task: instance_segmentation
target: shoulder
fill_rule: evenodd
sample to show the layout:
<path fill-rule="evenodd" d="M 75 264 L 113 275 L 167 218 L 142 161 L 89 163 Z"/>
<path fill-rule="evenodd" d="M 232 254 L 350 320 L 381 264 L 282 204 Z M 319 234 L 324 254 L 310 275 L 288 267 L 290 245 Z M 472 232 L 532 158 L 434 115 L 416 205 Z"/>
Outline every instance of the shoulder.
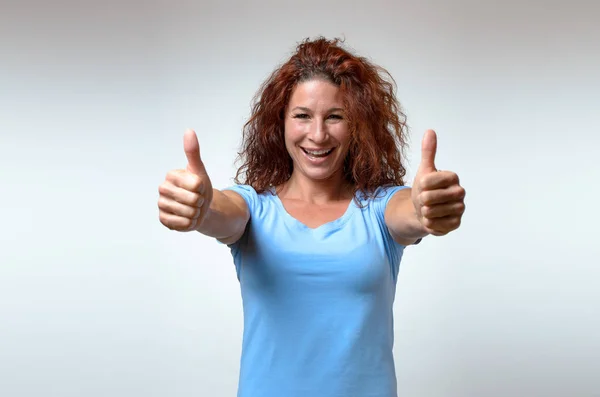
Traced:
<path fill-rule="evenodd" d="M 410 189 L 408 186 L 390 185 L 386 185 L 384 186 L 380 186 L 370 192 L 359 192 L 358 197 L 361 202 L 363 206 L 368 207 L 367 206 L 379 211 L 384 211 L 391 199 L 400 191 L 405 191 L 401 194 L 410 194 Z"/>
<path fill-rule="evenodd" d="M 255 198 L 257 196 L 257 192 L 256 191 L 252 186 L 243 184 L 235 184 L 222 189 L 224 191 L 229 191 L 234 192 L 243 197 Z"/>
<path fill-rule="evenodd" d="M 258 193 L 255 188 L 250 185 L 244 184 L 236 184 L 227 187 L 222 190 L 224 193 L 235 194 L 239 195 L 246 203 L 250 211 L 251 215 L 255 215 L 263 209 L 264 203 L 273 193 L 269 191 Z"/>

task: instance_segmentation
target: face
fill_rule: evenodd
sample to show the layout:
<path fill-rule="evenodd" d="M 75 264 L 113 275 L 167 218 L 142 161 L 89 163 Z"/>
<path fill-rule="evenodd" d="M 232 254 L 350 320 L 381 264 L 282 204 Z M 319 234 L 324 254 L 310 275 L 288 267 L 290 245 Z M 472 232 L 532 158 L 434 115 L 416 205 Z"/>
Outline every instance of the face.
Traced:
<path fill-rule="evenodd" d="M 347 120 L 343 107 L 343 99 L 339 89 L 336 85 L 319 79 L 315 79 L 298 84 L 293 91 L 286 111 L 285 122 L 285 142 L 287 150 L 293 161 L 293 175 L 320 181 L 342 178 L 344 160 L 347 154 L 350 140 L 350 134 Z"/>

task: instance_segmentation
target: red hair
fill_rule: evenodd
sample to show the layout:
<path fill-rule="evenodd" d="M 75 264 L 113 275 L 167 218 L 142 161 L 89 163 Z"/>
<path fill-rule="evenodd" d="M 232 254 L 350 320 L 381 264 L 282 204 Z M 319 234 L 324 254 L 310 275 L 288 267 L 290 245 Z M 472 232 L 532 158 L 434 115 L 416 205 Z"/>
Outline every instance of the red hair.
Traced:
<path fill-rule="evenodd" d="M 235 182 L 252 186 L 259 194 L 274 186 L 278 186 L 287 181 L 291 175 L 293 166 L 284 142 L 284 117 L 292 90 L 299 83 L 314 79 L 321 79 L 337 85 L 343 94 L 345 111 L 351 134 L 351 140 L 347 157 L 344 164 L 344 176 L 354 187 L 355 191 L 362 191 L 370 197 L 377 187 L 387 185 L 404 185 L 403 179 L 406 173 L 402 160 L 406 146 L 405 135 L 407 131 L 406 118 L 395 96 L 395 82 L 386 70 L 370 62 L 365 58 L 356 56 L 341 47 L 339 39 L 329 40 L 319 38 L 313 41 L 306 40 L 300 43 L 289 60 L 274 71 L 262 85 L 255 97 L 251 116 L 244 126 L 242 149 L 238 154 L 242 164 L 235 177 Z"/>

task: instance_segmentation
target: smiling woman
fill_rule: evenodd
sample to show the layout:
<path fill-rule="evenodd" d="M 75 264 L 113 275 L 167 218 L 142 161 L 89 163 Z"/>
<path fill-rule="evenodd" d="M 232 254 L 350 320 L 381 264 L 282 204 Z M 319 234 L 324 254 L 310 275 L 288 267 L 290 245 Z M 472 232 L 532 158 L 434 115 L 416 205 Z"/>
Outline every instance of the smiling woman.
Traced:
<path fill-rule="evenodd" d="M 347 51 L 337 40 L 318 39 L 301 43 L 292 57 L 272 74 L 259 90 L 250 119 L 244 127 L 243 146 L 239 156 L 243 162 L 236 175 L 236 185 L 223 190 L 214 189 L 201 159 L 196 134 L 187 130 L 183 141 L 188 163 L 187 169 L 170 171 L 160 188 L 159 209 L 161 223 L 173 230 L 200 232 L 230 246 L 243 298 L 244 330 L 238 397 L 290 397 L 392 397 L 397 395 L 393 345 L 393 306 L 398 272 L 404 249 L 428 234 L 443 235 L 459 227 L 464 208 L 464 192 L 455 173 L 435 169 L 436 134 L 429 130 L 423 139 L 422 158 L 412 189 L 404 185 L 403 151 L 405 143 L 405 118 L 396 99 L 391 79 L 383 69 Z"/>
<path fill-rule="evenodd" d="M 302 128 L 305 134 L 316 134 L 313 139 L 327 139 L 329 129 L 333 134 L 341 128 L 349 134 L 346 153 L 337 153 L 343 160 L 343 166 L 338 170 L 343 181 L 348 183 L 353 194 L 361 191 L 371 197 L 377 187 L 385 185 L 403 185 L 406 172 L 403 163 L 406 130 L 405 117 L 395 96 L 395 86 L 392 78 L 386 70 L 362 57 L 355 56 L 341 46 L 340 41 L 321 39 L 301 43 L 289 60 L 273 72 L 257 93 L 252 114 L 244 129 L 244 144 L 240 158 L 243 163 L 236 176 L 236 183 L 252 185 L 259 194 L 273 187 L 285 185 L 293 174 L 294 164 L 289 152 L 289 138 Z M 312 148 L 320 148 L 322 143 L 312 142 Z M 301 120 L 306 122 L 294 123 Z"/>

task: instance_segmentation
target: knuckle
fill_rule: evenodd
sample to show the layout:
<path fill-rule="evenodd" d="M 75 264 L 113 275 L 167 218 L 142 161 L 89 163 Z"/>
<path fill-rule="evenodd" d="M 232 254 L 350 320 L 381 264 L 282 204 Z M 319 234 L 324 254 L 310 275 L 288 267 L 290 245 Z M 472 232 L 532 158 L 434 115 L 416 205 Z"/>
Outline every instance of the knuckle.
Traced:
<path fill-rule="evenodd" d="M 203 187 L 203 182 L 202 178 L 199 177 L 195 175 L 191 182 L 191 187 L 193 191 L 197 192 L 201 191 L 202 185 Z"/>
<path fill-rule="evenodd" d="M 423 218 L 423 222 L 424 226 L 429 227 L 427 228 L 432 228 L 434 225 L 434 221 L 428 218 Z"/>
<path fill-rule="evenodd" d="M 165 183 L 159 184 L 158 191 L 161 196 L 167 194 L 168 192 L 167 184 Z"/>
<path fill-rule="evenodd" d="M 158 199 L 158 207 L 162 209 L 166 209 L 169 205 L 169 201 L 165 196 L 161 195 Z"/>
<path fill-rule="evenodd" d="M 460 200 L 461 198 L 461 193 L 460 189 L 453 189 L 448 192 L 450 197 L 454 199 L 455 200 Z"/>
<path fill-rule="evenodd" d="M 201 205 L 201 201 L 203 201 L 203 197 L 199 194 L 194 192 L 192 192 L 189 197 L 189 203 L 188 203 L 190 206 L 197 207 Z"/>
<path fill-rule="evenodd" d="M 171 230 L 173 230 L 173 226 L 172 225 L 169 221 L 169 218 L 161 211 L 159 214 L 159 221 L 166 227 Z"/>
<path fill-rule="evenodd" d="M 423 206 L 421 209 L 421 212 L 424 217 L 430 217 L 432 212 L 432 211 L 431 207 L 427 206 Z"/>
<path fill-rule="evenodd" d="M 196 226 L 196 219 L 187 219 L 186 217 L 186 224 L 185 229 L 189 231 L 193 230 Z"/>
<path fill-rule="evenodd" d="M 432 235 L 437 236 L 442 236 L 443 234 L 444 233 L 436 229 L 432 228 L 428 228 L 428 232 Z"/>
<path fill-rule="evenodd" d="M 183 223 L 182 221 L 182 226 L 187 229 L 191 227 L 193 223 L 193 219 L 188 218 L 184 218 Z"/>
<path fill-rule="evenodd" d="M 178 179 L 180 174 L 179 170 L 171 170 L 169 171 L 168 171 L 165 177 L 165 180 L 168 181 L 174 181 Z"/>
<path fill-rule="evenodd" d="M 436 225 L 436 227 L 434 229 L 436 233 L 436 236 L 443 236 L 447 234 L 448 232 L 447 227 L 444 226 L 446 225 Z"/>
<path fill-rule="evenodd" d="M 461 223 L 461 219 L 460 217 L 456 217 L 452 219 L 450 223 L 453 228 L 455 229 L 459 227 Z"/>
<path fill-rule="evenodd" d="M 171 182 L 167 181 L 166 181 L 159 185 L 159 195 L 162 196 L 169 197 L 173 197 L 174 195 L 174 186 Z"/>

